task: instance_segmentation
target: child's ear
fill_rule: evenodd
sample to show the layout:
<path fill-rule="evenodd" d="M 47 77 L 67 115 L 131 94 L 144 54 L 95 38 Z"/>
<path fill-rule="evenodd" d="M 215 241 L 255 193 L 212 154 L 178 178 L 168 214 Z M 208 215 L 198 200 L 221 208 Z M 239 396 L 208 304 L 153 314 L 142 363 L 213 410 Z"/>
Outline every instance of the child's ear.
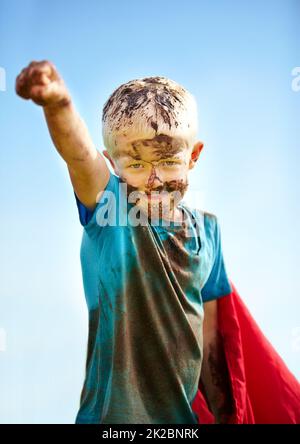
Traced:
<path fill-rule="evenodd" d="M 201 141 L 197 141 L 194 146 L 192 151 L 190 160 L 189 165 L 189 169 L 192 169 L 197 161 L 199 157 L 200 153 L 204 146 L 203 142 Z"/>
<path fill-rule="evenodd" d="M 104 156 L 108 159 L 112 167 L 116 174 L 117 174 L 116 166 L 112 158 L 108 152 L 107 150 L 103 150 L 102 152 Z"/>

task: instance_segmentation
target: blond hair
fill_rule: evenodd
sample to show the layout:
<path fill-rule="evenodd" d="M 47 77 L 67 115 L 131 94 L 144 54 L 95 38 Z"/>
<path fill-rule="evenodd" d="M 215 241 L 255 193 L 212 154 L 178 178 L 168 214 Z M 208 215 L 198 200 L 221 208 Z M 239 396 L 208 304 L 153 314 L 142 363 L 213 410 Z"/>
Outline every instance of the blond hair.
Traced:
<path fill-rule="evenodd" d="M 142 138 L 151 139 L 159 134 L 163 134 L 173 137 L 180 137 L 187 141 L 190 147 L 195 141 L 197 134 L 198 122 L 196 101 L 193 95 L 179 84 L 172 80 L 165 77 L 147 77 L 149 78 L 135 79 L 121 85 L 113 92 L 104 105 L 102 117 L 102 132 L 104 144 L 108 152 L 113 155 L 117 148 L 117 137 L 129 138 L 137 140 Z"/>

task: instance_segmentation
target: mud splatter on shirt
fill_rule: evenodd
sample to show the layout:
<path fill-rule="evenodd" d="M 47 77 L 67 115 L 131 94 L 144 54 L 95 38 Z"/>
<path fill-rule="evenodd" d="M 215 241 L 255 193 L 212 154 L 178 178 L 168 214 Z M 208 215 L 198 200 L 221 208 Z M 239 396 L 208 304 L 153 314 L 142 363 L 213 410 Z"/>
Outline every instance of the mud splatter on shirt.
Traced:
<path fill-rule="evenodd" d="M 80 398 L 80 404 L 75 423 L 166 424 L 192 424 L 202 420 L 193 411 L 191 405 L 197 392 L 201 369 L 203 341 L 203 302 L 229 294 L 231 289 L 224 265 L 220 236 L 220 228 L 216 216 L 199 210 L 192 210 L 181 201 L 180 206 L 186 218 L 184 226 L 173 222 L 168 226 L 150 224 L 135 226 L 121 222 L 122 207 L 127 215 L 131 204 L 121 205 L 120 178 L 111 173 L 106 189 L 94 211 L 88 211 L 75 195 L 81 223 L 84 227 L 80 253 L 85 296 L 89 314 L 89 330 L 84 383 Z M 116 226 L 103 224 L 103 210 L 109 201 L 109 191 L 116 197 L 110 200 L 116 204 Z"/>

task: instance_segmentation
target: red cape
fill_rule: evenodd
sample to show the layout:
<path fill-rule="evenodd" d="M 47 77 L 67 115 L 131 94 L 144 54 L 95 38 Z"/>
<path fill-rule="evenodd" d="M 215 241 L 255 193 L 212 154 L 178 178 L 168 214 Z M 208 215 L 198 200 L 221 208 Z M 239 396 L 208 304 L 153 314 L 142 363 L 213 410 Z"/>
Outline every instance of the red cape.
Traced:
<path fill-rule="evenodd" d="M 218 320 L 230 376 L 231 387 L 235 404 L 235 413 L 231 423 L 236 424 L 300 424 L 300 384 L 259 328 L 231 282 L 232 293 L 218 299 Z M 192 405 L 193 411 L 198 414 L 200 424 L 209 424 L 214 423 L 214 418 L 208 407 L 200 386 Z"/>

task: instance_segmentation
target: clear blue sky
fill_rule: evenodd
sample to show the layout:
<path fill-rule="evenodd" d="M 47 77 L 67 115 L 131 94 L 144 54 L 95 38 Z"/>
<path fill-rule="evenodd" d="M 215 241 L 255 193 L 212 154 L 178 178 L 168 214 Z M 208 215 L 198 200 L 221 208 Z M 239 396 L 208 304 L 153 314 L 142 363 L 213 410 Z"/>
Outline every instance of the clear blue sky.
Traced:
<path fill-rule="evenodd" d="M 79 397 L 83 382 L 87 339 L 87 312 L 82 285 L 79 252 L 82 229 L 66 167 L 53 146 L 40 108 L 16 96 L 14 90 L 15 77 L 31 60 L 52 60 L 63 76 L 99 150 L 104 149 L 101 134 L 101 110 L 106 99 L 118 85 L 134 78 L 155 75 L 167 76 L 188 88 L 196 97 L 199 107 L 199 138 L 205 145 L 197 165 L 190 177 L 191 189 L 200 192 L 202 198 L 199 206 L 218 215 L 221 225 L 223 249 L 228 273 L 261 328 L 295 375 L 300 378 L 300 282 L 299 278 L 300 246 L 299 229 L 300 93 L 292 90 L 292 69 L 300 64 L 300 4 L 299 0 L 235 1 L 116 1 L 0 0 L 0 66 L 6 70 L 6 91 L 0 91 L 0 199 L 1 204 L 0 257 L 1 273 L 0 296 L 0 333 L 6 336 L 5 350 L 0 351 L 0 422 L 41 423 L 73 423 L 79 406 Z"/>

